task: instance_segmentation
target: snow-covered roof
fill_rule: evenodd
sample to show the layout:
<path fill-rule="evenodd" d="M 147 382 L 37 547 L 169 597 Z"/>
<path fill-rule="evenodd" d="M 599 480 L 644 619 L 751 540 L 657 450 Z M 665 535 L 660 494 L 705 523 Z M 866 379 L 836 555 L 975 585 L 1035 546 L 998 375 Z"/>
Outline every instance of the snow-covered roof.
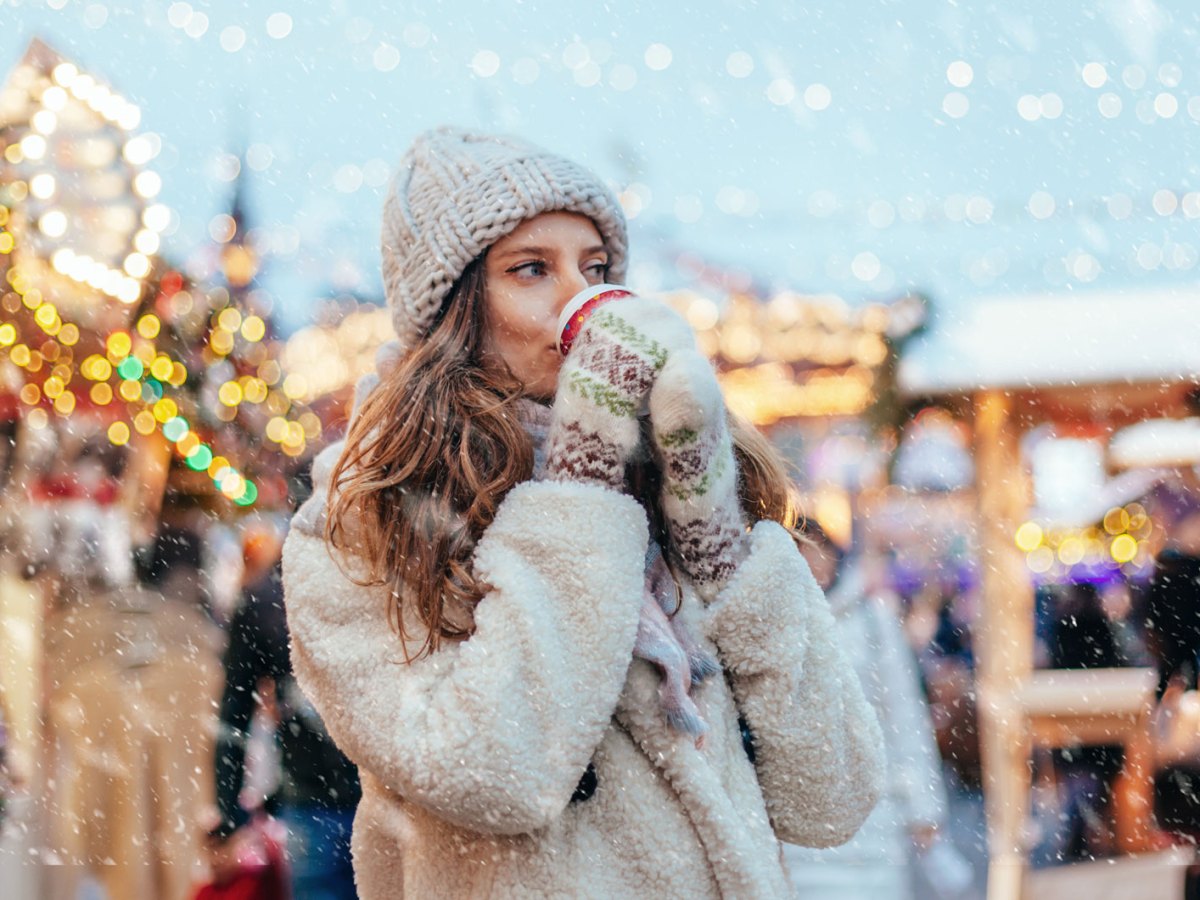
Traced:
<path fill-rule="evenodd" d="M 1200 379 L 1200 288 L 1194 289 L 1006 296 L 979 300 L 938 311 L 927 332 L 907 345 L 898 369 L 899 388 L 905 395 L 944 394 L 982 388 L 1013 388 L 1156 381 L 1171 383 Z"/>

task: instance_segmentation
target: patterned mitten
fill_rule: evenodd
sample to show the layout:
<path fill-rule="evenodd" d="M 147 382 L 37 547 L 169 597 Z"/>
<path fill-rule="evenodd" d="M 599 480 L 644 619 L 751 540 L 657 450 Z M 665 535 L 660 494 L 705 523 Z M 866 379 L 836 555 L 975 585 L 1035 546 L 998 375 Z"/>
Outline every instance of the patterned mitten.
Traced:
<path fill-rule="evenodd" d="M 663 477 L 662 506 L 676 555 L 706 604 L 717 595 L 746 554 L 747 534 L 737 495 L 737 469 L 723 399 L 710 363 L 699 351 L 673 354 L 657 378 L 649 400 L 653 438 L 661 463 Z"/>
<path fill-rule="evenodd" d="M 562 366 L 554 406 L 554 418 L 548 438 L 546 478 L 590 482 L 620 490 L 624 484 L 625 466 L 640 442 L 638 419 L 654 381 L 674 352 L 695 349 L 694 336 L 684 320 L 666 306 L 640 297 L 608 303 L 595 311 L 580 332 Z"/>

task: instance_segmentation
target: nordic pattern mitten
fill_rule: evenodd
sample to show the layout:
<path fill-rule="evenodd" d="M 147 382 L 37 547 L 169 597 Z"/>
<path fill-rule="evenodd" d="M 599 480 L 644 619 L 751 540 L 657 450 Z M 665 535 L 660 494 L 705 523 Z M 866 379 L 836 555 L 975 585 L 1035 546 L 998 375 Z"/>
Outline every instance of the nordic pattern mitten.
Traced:
<path fill-rule="evenodd" d="M 666 306 L 640 297 L 603 305 L 592 314 L 577 337 L 560 371 L 548 444 L 546 474 L 549 479 L 585 481 L 619 489 L 624 485 L 625 466 L 640 441 L 638 418 L 656 378 L 674 351 L 695 349 L 694 336 L 684 320 Z"/>
<path fill-rule="evenodd" d="M 653 439 L 661 463 L 663 479 L 661 502 L 676 556 L 706 603 L 712 600 L 727 581 L 746 554 L 747 534 L 737 495 L 737 470 L 723 399 L 710 363 L 699 351 L 674 354 L 660 373 L 649 399 Z"/>

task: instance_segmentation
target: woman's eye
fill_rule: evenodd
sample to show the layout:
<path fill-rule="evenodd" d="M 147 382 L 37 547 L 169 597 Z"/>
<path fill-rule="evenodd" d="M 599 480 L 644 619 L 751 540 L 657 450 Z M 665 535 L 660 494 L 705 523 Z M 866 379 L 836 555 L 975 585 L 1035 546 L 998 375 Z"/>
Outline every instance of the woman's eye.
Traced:
<path fill-rule="evenodd" d="M 588 266 L 587 271 L 596 275 L 601 278 L 606 277 L 609 267 L 607 263 L 601 262 L 597 262 Z"/>
<path fill-rule="evenodd" d="M 546 268 L 545 263 L 541 261 L 532 261 L 515 266 L 509 270 L 512 273 L 535 277 L 545 274 Z"/>

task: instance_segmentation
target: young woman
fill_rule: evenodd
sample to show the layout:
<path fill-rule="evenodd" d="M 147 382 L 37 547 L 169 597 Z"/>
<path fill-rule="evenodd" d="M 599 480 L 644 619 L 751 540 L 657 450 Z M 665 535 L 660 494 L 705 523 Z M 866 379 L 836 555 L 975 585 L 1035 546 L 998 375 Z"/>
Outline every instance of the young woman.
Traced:
<path fill-rule="evenodd" d="M 683 320 L 661 304 L 635 299 L 610 303 L 591 316 L 565 360 L 555 350 L 557 316 L 566 302 L 587 285 L 624 278 L 626 225 L 613 195 L 586 169 L 523 142 L 442 128 L 415 140 L 385 202 L 382 247 L 385 286 L 400 344 L 381 364 L 379 382 L 360 399 L 345 443 L 326 450 L 314 467 L 315 494 L 298 515 L 285 548 L 285 587 L 295 672 L 339 745 L 359 767 L 363 789 L 352 841 L 357 884 L 362 897 L 785 897 L 789 891 L 776 837 L 811 846 L 837 845 L 851 836 L 875 803 L 882 766 L 880 730 L 855 678 L 837 651 L 829 608 L 793 541 L 784 471 L 760 435 L 728 421 L 715 380 Z M 644 603 L 664 557 L 678 578 L 672 633 L 720 661 L 723 673 L 691 685 L 689 699 L 704 722 L 702 738 L 671 722 L 661 671 L 637 653 L 648 631 Z"/>

